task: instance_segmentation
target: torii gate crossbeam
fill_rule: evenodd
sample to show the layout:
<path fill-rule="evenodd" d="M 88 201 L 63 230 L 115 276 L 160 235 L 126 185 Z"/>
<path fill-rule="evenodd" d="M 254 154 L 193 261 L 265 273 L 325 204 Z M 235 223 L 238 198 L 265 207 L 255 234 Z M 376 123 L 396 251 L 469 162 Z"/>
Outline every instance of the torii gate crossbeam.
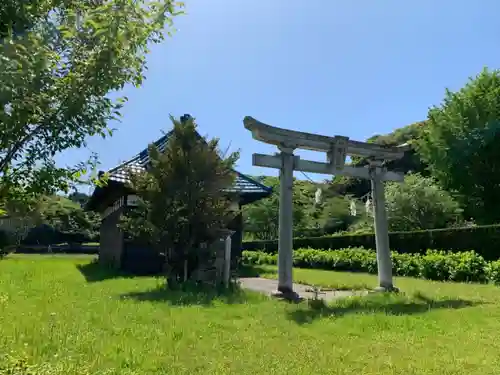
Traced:
<path fill-rule="evenodd" d="M 253 165 L 280 169 L 279 225 L 278 256 L 278 288 L 277 295 L 294 300 L 297 296 L 293 289 L 293 218 L 293 170 L 306 172 L 357 177 L 371 180 L 375 229 L 379 285 L 377 289 L 385 291 L 395 290 L 392 277 L 392 264 L 389 243 L 387 219 L 385 206 L 384 181 L 403 181 L 405 175 L 385 170 L 383 166 L 383 161 L 400 159 L 409 147 L 386 147 L 378 145 L 350 140 L 348 137 L 338 136 L 331 137 L 279 128 L 264 124 L 248 116 L 243 119 L 245 128 L 251 131 L 254 139 L 270 144 L 276 145 L 280 149 L 280 154 L 272 155 L 253 154 Z M 327 153 L 327 163 L 303 160 L 293 154 L 295 149 L 305 149 Z M 345 166 L 346 155 L 367 157 L 370 162 L 369 168 Z"/>

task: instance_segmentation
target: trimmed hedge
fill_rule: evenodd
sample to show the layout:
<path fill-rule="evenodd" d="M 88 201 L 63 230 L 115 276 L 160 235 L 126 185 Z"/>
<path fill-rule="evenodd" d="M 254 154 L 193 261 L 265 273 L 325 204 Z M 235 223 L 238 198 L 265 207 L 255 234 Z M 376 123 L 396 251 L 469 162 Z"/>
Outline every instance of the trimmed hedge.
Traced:
<path fill-rule="evenodd" d="M 492 282 L 500 285 L 500 261 L 487 261 L 474 251 L 468 251 L 457 253 L 433 250 L 428 250 L 423 254 L 404 254 L 393 252 L 392 255 L 394 275 L 416 277 L 433 280 L 444 281 L 469 282 Z M 361 248 L 346 248 L 348 249 L 331 250 L 299 249 L 294 251 L 293 258 L 293 264 L 297 267 L 341 271 L 377 273 L 376 251 Z M 277 254 L 271 254 L 260 251 L 244 251 L 242 255 L 242 264 L 257 265 L 269 264 L 273 265 L 277 264 Z"/>
<path fill-rule="evenodd" d="M 456 252 L 461 252 L 473 249 L 487 260 L 496 260 L 500 258 L 500 225 L 491 225 L 461 228 L 454 228 L 407 232 L 395 232 L 389 233 L 391 249 L 401 253 L 413 253 L 425 254 L 428 249 L 441 249 Z M 375 234 L 353 234 L 352 235 L 298 238 L 294 238 L 294 249 L 309 248 L 328 250 L 344 249 L 350 247 L 375 248 Z M 257 250 L 272 254 L 277 252 L 278 244 L 277 240 L 271 241 L 243 241 L 243 250 Z"/>
<path fill-rule="evenodd" d="M 51 226 L 44 224 L 38 226 L 31 228 L 28 232 L 25 238 L 21 240 L 20 244 L 21 246 L 42 245 L 46 246 L 61 243 L 74 243 L 97 242 L 100 240 L 98 239 L 90 237 L 84 233 L 68 233 L 59 231 Z"/>
<path fill-rule="evenodd" d="M 50 245 L 50 254 L 80 254 L 95 255 L 99 254 L 99 245 L 75 244 L 65 244 L 61 245 Z M 20 254 L 49 254 L 49 245 L 27 245 L 17 247 L 14 252 Z"/>

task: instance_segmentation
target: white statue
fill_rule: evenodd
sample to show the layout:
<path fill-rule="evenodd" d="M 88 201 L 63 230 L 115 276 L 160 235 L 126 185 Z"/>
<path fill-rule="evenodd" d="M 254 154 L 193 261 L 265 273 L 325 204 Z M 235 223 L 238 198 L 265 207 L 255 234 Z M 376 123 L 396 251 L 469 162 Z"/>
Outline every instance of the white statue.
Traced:
<path fill-rule="evenodd" d="M 356 204 L 354 200 L 352 200 L 350 204 L 350 214 L 351 216 L 355 216 L 357 215 L 357 211 Z"/>
<path fill-rule="evenodd" d="M 370 198 L 368 197 L 365 203 L 365 209 L 367 214 L 370 215 L 372 214 L 372 204 Z"/>
<path fill-rule="evenodd" d="M 321 188 L 318 188 L 315 193 L 315 202 L 316 204 L 320 204 L 322 201 L 322 192 Z"/>

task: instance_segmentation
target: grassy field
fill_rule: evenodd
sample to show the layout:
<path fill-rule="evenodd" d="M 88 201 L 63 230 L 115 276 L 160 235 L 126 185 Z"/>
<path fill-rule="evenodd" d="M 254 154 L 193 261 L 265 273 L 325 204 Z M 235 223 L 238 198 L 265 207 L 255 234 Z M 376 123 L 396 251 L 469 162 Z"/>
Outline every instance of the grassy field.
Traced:
<path fill-rule="evenodd" d="M 90 264 L 90 256 L 57 256 L 16 255 L 0 261 L 0 355 L 7 353 L 15 358 L 23 358 L 39 368 L 39 374 L 195 374 L 435 374 L 500 374 L 500 289 L 495 286 L 442 283 L 402 278 L 395 279 L 404 294 L 396 296 L 376 295 L 359 299 L 347 299 L 317 310 L 306 303 L 288 304 L 250 293 L 236 293 L 224 295 L 167 293 L 161 290 L 161 279 L 119 277 Z M 296 278 L 311 284 L 328 286 L 377 285 L 375 276 L 310 270 L 296 270 Z M 272 278 L 273 268 L 266 268 L 263 272 Z"/>

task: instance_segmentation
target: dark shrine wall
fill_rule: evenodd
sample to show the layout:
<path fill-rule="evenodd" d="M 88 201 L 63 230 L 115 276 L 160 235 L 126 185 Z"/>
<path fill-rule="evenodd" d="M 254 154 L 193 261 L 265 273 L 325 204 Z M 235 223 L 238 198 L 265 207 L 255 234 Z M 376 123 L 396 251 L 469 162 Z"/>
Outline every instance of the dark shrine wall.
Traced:
<path fill-rule="evenodd" d="M 99 262 L 115 268 L 121 268 L 121 262 L 123 251 L 123 234 L 118 225 L 122 214 L 125 208 L 126 191 L 124 187 L 116 184 L 108 186 L 97 207 L 100 214 L 105 216 L 101 220 L 100 235 Z"/>
<path fill-rule="evenodd" d="M 123 211 L 123 207 L 118 209 L 106 217 L 101 221 L 100 236 L 99 260 L 104 264 L 110 265 L 117 268 L 121 268 L 121 261 L 123 249 L 123 234 L 118 225 L 119 223 L 120 217 Z"/>
<path fill-rule="evenodd" d="M 125 241 L 123 233 L 119 228 L 120 217 L 126 209 L 127 195 L 131 193 L 123 186 L 115 185 L 106 187 L 105 194 L 102 194 L 99 202 L 98 209 L 101 214 L 106 212 L 106 216 L 101 220 L 100 239 L 99 261 L 104 264 L 136 274 L 156 274 L 162 271 L 163 265 L 163 258 L 156 254 L 153 249 L 147 246 L 137 244 L 132 241 Z M 233 221 L 228 225 L 228 229 L 233 230 L 231 249 L 232 266 L 237 267 L 237 260 L 241 257 L 243 233 L 243 219 L 241 209 L 241 205 L 237 204 L 235 208 L 239 210 Z"/>

